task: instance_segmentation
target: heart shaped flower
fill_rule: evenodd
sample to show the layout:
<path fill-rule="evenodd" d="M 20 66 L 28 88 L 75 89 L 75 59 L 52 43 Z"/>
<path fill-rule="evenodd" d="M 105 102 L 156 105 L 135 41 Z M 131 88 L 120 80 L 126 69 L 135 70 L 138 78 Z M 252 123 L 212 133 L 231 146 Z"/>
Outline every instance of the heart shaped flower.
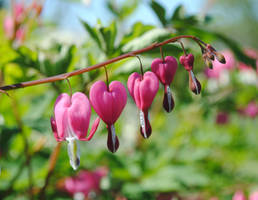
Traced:
<path fill-rule="evenodd" d="M 114 123 L 115 123 L 122 112 L 126 104 L 127 100 L 127 95 L 126 90 L 122 83 L 118 82 L 120 81 L 115 81 L 111 82 L 109 86 L 106 85 L 105 82 L 101 81 L 96 81 L 92 86 L 90 90 L 90 101 L 92 105 L 96 112 L 102 120 L 106 123 L 108 131 L 108 135 L 107 144 L 109 150 L 113 153 L 118 149 L 119 145 L 119 141 L 117 137 L 115 132 Z"/>
<path fill-rule="evenodd" d="M 166 111 L 169 112 L 174 108 L 174 102 L 171 91 L 169 86 L 173 80 L 178 66 L 177 62 L 175 58 L 171 56 L 168 56 L 163 60 L 159 58 L 154 59 L 151 65 L 151 69 L 153 73 L 154 72 L 164 86 L 164 91 L 163 106 Z"/>
<path fill-rule="evenodd" d="M 90 103 L 86 95 L 80 92 L 76 92 L 71 97 L 65 93 L 61 94 L 57 99 L 55 103 L 54 110 L 54 117 L 51 117 L 51 126 L 55 137 L 58 142 L 66 140 L 68 143 L 68 154 L 70 159 L 70 163 L 73 169 L 77 169 L 79 165 L 80 161 L 80 157 L 79 146 L 78 140 L 88 141 L 92 138 L 96 131 L 99 124 L 100 119 L 98 117 L 93 124 L 92 128 L 88 137 L 87 138 L 87 134 L 89 126 L 91 114 L 91 108 Z"/>
<path fill-rule="evenodd" d="M 136 104 L 140 111 L 140 124 L 141 126 L 140 131 L 142 135 L 144 138 L 148 138 L 151 134 L 152 131 L 151 126 L 149 122 L 148 115 L 148 111 L 156 95 L 159 88 L 159 82 L 157 76 L 152 72 L 147 72 L 142 76 L 136 72 L 135 72 L 129 76 L 127 84 L 129 92 Z"/>
<path fill-rule="evenodd" d="M 194 57 L 193 54 L 187 54 L 189 55 L 184 55 L 180 57 L 180 62 L 188 72 L 189 76 L 189 86 L 192 92 L 194 92 L 196 94 L 200 94 L 201 90 L 201 85 L 197 78 L 195 76 L 193 72 Z"/>

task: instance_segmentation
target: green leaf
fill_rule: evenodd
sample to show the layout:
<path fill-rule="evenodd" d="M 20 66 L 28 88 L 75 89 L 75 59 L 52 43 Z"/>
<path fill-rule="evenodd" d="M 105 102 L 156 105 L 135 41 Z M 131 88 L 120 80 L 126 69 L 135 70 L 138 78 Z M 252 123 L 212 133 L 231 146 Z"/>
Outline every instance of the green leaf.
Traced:
<path fill-rule="evenodd" d="M 124 35 L 124 36 L 120 44 L 122 46 L 126 44 L 130 41 L 140 36 L 146 32 L 154 28 L 154 26 L 149 25 L 145 25 L 140 22 L 136 22 L 133 26 L 131 30 L 128 34 Z"/>
<path fill-rule="evenodd" d="M 102 48 L 101 41 L 99 37 L 99 35 L 96 29 L 91 27 L 87 22 L 80 20 L 83 25 L 85 29 L 93 40 L 95 41 L 100 49 Z"/>
<path fill-rule="evenodd" d="M 141 36 L 136 38 L 129 42 L 125 45 L 124 45 L 122 49 L 124 53 L 125 52 L 126 52 L 135 50 L 143 48 L 150 45 L 151 44 L 156 43 L 154 42 L 159 42 L 169 38 L 171 35 L 171 34 L 168 30 L 164 29 L 156 28 L 157 29 L 153 29 L 145 33 Z"/>
<path fill-rule="evenodd" d="M 156 15 L 159 19 L 163 26 L 166 26 L 167 24 L 166 15 L 166 11 L 160 4 L 155 1 L 151 1 L 150 5 Z"/>
<path fill-rule="evenodd" d="M 113 21 L 110 25 L 109 27 L 101 28 L 100 27 L 100 32 L 104 40 L 105 46 L 105 53 L 108 55 L 112 55 L 113 52 L 115 48 L 114 49 L 116 36 L 117 34 L 117 30 L 115 21 Z"/>

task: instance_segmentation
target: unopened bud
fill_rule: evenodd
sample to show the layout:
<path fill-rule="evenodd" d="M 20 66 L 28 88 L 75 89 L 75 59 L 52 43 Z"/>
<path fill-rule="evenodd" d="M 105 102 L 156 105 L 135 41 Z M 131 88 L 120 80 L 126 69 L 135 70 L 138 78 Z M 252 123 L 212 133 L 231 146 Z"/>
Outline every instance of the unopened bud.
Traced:
<path fill-rule="evenodd" d="M 214 61 L 214 54 L 208 51 L 207 54 L 207 56 L 209 59 Z"/>
<path fill-rule="evenodd" d="M 215 53 L 216 58 L 220 63 L 225 64 L 226 63 L 225 56 L 224 58 L 223 54 L 216 52 Z"/>
<path fill-rule="evenodd" d="M 205 59 L 205 65 L 211 69 L 213 69 L 213 64 L 211 60 L 209 59 Z"/>

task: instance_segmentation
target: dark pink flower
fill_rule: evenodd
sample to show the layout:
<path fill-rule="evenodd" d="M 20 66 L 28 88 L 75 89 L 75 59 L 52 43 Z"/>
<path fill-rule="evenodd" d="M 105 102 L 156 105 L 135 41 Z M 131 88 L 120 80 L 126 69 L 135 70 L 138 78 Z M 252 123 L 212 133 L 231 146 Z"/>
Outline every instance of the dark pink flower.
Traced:
<path fill-rule="evenodd" d="M 193 93 L 198 94 L 200 94 L 201 90 L 201 85 L 197 78 L 195 76 L 193 72 L 194 57 L 193 54 L 190 54 L 186 55 L 182 55 L 179 60 L 180 60 L 180 62 L 188 72 L 189 78 L 189 87 Z"/>
<path fill-rule="evenodd" d="M 254 191 L 256 192 L 252 192 L 250 196 L 249 195 L 249 200 L 258 200 L 258 191 Z"/>
<path fill-rule="evenodd" d="M 77 140 L 89 141 L 93 136 L 96 131 L 99 124 L 100 119 L 98 117 L 93 124 L 92 128 L 88 137 L 86 137 L 87 135 L 91 114 L 91 108 L 90 103 L 86 95 L 77 91 L 72 97 L 65 93 L 61 94 L 57 99 L 55 103 L 54 110 L 54 117 L 51 118 L 51 124 L 54 135 L 57 141 L 62 141 L 66 140 L 68 143 L 68 154 L 70 159 L 70 163 L 73 169 L 77 169 L 79 165 L 80 158 L 79 151 L 79 144 Z"/>
<path fill-rule="evenodd" d="M 135 102 L 137 106 L 140 110 L 140 124 L 141 126 L 140 131 L 142 135 L 144 138 L 148 138 L 151 134 L 152 130 L 151 131 L 151 126 L 149 122 L 148 115 L 148 111 L 154 99 L 159 88 L 159 82 L 157 76 L 152 72 L 147 72 L 142 76 L 136 72 L 133 72 L 128 79 L 127 86 L 130 94 Z"/>
<path fill-rule="evenodd" d="M 64 188 L 67 192 L 73 196 L 80 193 L 83 194 L 84 198 L 87 198 L 88 196 L 91 192 L 98 193 L 100 192 L 100 183 L 102 178 L 106 176 L 108 172 L 106 168 L 102 167 L 94 171 L 81 170 L 77 176 L 73 177 L 66 178 L 64 184 Z"/>
<path fill-rule="evenodd" d="M 219 124 L 227 124 L 229 121 L 229 114 L 226 112 L 220 111 L 222 112 L 218 112 L 216 118 L 216 123 Z"/>
<path fill-rule="evenodd" d="M 233 195 L 232 200 L 246 200 L 245 196 L 243 192 L 244 191 L 238 190 L 240 191 L 235 192 L 234 197 Z"/>
<path fill-rule="evenodd" d="M 108 136 L 107 145 L 109 150 L 114 153 L 118 148 L 119 146 L 119 141 L 115 133 L 114 123 L 115 123 L 122 112 L 126 104 L 127 100 L 127 95 L 126 90 L 122 83 L 118 81 L 114 81 L 109 84 L 108 88 L 104 81 L 96 81 L 92 86 L 90 90 L 90 100 L 92 105 L 96 112 L 99 116 L 107 125 L 108 132 Z"/>
<path fill-rule="evenodd" d="M 178 66 L 177 62 L 175 58 L 171 56 L 167 56 L 164 61 L 162 59 L 158 58 L 154 59 L 151 65 L 152 72 L 154 72 L 164 86 L 164 91 L 163 106 L 166 111 L 169 112 L 174 108 L 174 102 L 171 91 L 169 86 L 173 80 Z"/>

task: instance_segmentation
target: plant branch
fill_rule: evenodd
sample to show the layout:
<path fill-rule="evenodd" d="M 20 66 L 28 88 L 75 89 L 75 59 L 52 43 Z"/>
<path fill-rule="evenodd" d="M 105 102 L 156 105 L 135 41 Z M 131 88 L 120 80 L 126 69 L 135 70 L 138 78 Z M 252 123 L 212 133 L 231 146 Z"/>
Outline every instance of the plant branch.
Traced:
<path fill-rule="evenodd" d="M 58 142 L 58 143 L 55 148 L 51 155 L 49 160 L 49 164 L 47 176 L 46 176 L 44 185 L 41 189 L 39 193 L 39 199 L 42 200 L 40 199 L 44 200 L 45 198 L 45 192 L 48 186 L 50 178 L 53 173 L 56 163 L 61 147 L 61 142 Z"/>
<path fill-rule="evenodd" d="M 92 66 L 66 73 L 61 74 L 54 76 L 41 79 L 37 80 L 19 83 L 18 84 L 8 85 L 0 87 L 0 91 L 12 90 L 41 84 L 54 82 L 66 79 L 73 76 L 77 75 L 97 69 L 108 65 L 129 57 L 146 52 L 151 50 L 165 45 L 169 43 L 177 42 L 180 39 L 184 38 L 188 38 L 193 40 L 200 46 L 201 50 L 204 47 L 200 44 L 206 45 L 206 43 L 202 41 L 198 38 L 194 36 L 190 35 L 180 35 L 159 43 L 154 43 L 144 48 L 127 53 L 121 55 L 117 57 L 110 59 L 106 61 Z"/>

